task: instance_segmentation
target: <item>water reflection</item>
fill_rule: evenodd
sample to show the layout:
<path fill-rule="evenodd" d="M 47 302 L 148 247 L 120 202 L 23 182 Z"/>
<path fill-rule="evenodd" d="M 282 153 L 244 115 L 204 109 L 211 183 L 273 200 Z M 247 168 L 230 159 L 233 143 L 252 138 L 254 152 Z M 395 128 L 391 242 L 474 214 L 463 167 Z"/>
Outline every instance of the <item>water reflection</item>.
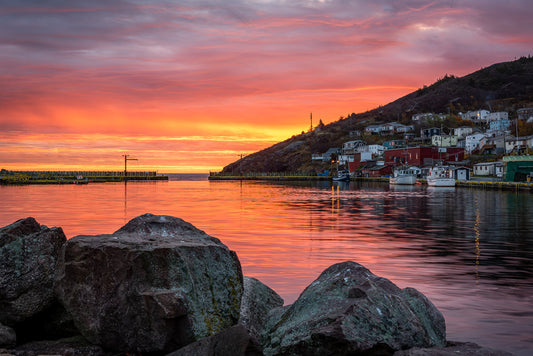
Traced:
<path fill-rule="evenodd" d="M 279 182 L 210 182 L 203 180 L 177 180 L 166 182 L 138 182 L 97 184 L 81 186 L 46 186 L 0 187 L 1 214 L 0 219 L 2 226 L 23 217 L 34 216 L 40 223 L 52 226 L 62 226 L 67 236 L 113 232 L 131 218 L 147 212 L 177 216 L 220 239 L 238 254 L 245 274 L 258 278 L 276 290 L 289 304 L 328 266 L 339 261 L 354 260 L 368 267 L 375 273 L 390 279 L 401 287 L 412 286 L 426 294 L 446 316 L 449 339 L 475 342 L 525 355 L 532 348 L 533 312 L 533 235 L 533 200 L 530 195 L 521 193 L 447 188 L 430 189 L 424 186 L 391 186 L 379 183 Z"/>

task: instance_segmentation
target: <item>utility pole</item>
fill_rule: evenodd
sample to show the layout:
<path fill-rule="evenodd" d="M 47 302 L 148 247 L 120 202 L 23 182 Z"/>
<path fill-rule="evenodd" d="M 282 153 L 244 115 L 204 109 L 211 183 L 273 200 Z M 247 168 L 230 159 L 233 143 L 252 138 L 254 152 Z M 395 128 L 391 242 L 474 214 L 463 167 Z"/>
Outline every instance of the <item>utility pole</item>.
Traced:
<path fill-rule="evenodd" d="M 127 181 L 127 161 L 132 160 L 139 160 L 137 159 L 131 158 L 127 158 L 131 155 L 123 154 L 125 155 L 121 155 L 124 157 L 124 180 Z"/>
<path fill-rule="evenodd" d="M 241 153 L 240 155 L 239 153 L 240 159 L 239 161 L 240 165 L 240 173 L 241 177 L 243 175 L 242 168 L 242 160 L 245 155 L 246 154 Z"/>
<path fill-rule="evenodd" d="M 313 130 L 312 115 L 312 113 L 310 113 L 310 132 L 314 131 Z"/>

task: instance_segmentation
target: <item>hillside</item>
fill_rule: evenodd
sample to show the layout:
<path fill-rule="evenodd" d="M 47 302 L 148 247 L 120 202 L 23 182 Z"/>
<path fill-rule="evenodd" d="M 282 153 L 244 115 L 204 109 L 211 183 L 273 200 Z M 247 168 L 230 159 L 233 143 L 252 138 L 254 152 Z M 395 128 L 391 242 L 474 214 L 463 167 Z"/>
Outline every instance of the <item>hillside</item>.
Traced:
<path fill-rule="evenodd" d="M 461 122 L 457 118 L 458 113 L 472 110 L 485 109 L 491 111 L 508 111 L 510 120 L 516 118 L 516 109 L 533 106 L 533 57 L 523 57 L 517 60 L 495 64 L 463 77 L 445 75 L 433 84 L 415 91 L 384 106 L 359 114 L 353 114 L 311 132 L 303 133 L 243 158 L 224 167 L 223 172 L 290 172 L 320 172 L 324 167 L 319 164 L 311 164 L 312 153 L 322 153 L 333 147 L 342 147 L 342 143 L 355 139 L 349 135 L 350 131 L 359 130 L 370 124 L 398 121 L 405 124 L 411 123 L 411 118 L 413 114 L 429 112 L 448 114 L 450 120 L 445 124 L 449 126 Z M 379 136 L 362 137 L 368 143 L 377 143 Z"/>

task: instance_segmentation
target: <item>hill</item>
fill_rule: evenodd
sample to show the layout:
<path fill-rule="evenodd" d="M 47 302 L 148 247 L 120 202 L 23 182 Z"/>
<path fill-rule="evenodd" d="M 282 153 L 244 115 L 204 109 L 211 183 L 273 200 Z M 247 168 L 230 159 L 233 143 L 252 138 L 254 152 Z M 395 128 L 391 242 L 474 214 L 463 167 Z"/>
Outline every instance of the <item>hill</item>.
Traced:
<path fill-rule="evenodd" d="M 312 154 L 325 152 L 332 147 L 342 147 L 342 143 L 355 139 L 349 135 L 351 131 L 360 130 L 371 124 L 398 121 L 404 124 L 411 124 L 411 118 L 414 114 L 430 112 L 447 114 L 446 126 L 453 127 L 464 123 L 458 117 L 459 112 L 483 109 L 491 111 L 508 111 L 510 120 L 515 118 L 517 109 L 525 107 L 533 107 L 533 57 L 529 56 L 513 61 L 495 64 L 460 78 L 447 74 L 429 86 L 425 86 L 384 106 L 359 114 L 353 113 L 344 118 L 309 132 L 298 135 L 260 151 L 245 157 L 224 167 L 223 173 L 244 171 L 242 172 L 320 172 L 324 167 L 311 161 Z M 380 140 L 379 136 L 362 137 L 368 143 L 376 143 Z"/>

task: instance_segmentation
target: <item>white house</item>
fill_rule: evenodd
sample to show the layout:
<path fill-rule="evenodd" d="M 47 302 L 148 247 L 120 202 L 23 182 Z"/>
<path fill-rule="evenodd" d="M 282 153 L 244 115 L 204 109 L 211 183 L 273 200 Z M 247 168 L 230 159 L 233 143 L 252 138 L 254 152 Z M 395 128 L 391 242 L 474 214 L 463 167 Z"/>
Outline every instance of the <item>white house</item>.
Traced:
<path fill-rule="evenodd" d="M 495 112 L 487 114 L 486 118 L 486 122 L 489 122 L 503 120 L 508 120 L 508 112 Z"/>
<path fill-rule="evenodd" d="M 473 166 L 474 175 L 479 176 L 488 176 L 503 177 L 503 162 L 499 161 L 497 162 L 488 162 L 478 163 Z"/>
<path fill-rule="evenodd" d="M 531 147 L 532 139 L 533 136 L 523 137 L 511 137 L 507 136 L 505 140 L 505 153 L 509 153 L 515 150 L 521 150 L 526 148 Z"/>
<path fill-rule="evenodd" d="M 365 144 L 365 142 L 361 140 L 352 140 L 354 141 L 349 141 L 344 143 L 342 149 L 343 153 L 353 153 L 356 151 L 357 147 L 364 146 Z"/>
<path fill-rule="evenodd" d="M 367 133 L 378 134 L 381 132 L 381 125 L 370 125 L 366 127 L 365 127 L 364 131 Z"/>
<path fill-rule="evenodd" d="M 458 137 L 453 135 L 434 135 L 431 137 L 432 145 L 442 147 L 454 147 L 457 145 Z"/>
<path fill-rule="evenodd" d="M 466 113 L 459 113 L 459 114 L 463 120 L 468 120 L 476 122 L 486 122 L 486 118 L 487 116 L 490 112 L 487 110 L 478 110 L 476 111 L 469 111 Z"/>
<path fill-rule="evenodd" d="M 383 154 L 385 150 L 384 146 L 375 144 L 376 145 L 369 145 L 361 146 L 357 148 L 357 151 L 362 153 L 365 152 L 371 152 L 372 155 L 376 155 L 379 156 L 383 155 Z"/>
<path fill-rule="evenodd" d="M 468 126 L 464 126 L 462 127 L 455 128 L 454 127 L 453 132 L 454 135 L 459 137 L 460 138 L 464 138 L 468 135 L 471 135 L 473 132 L 473 127 Z"/>
<path fill-rule="evenodd" d="M 476 134 L 467 135 L 465 138 L 465 149 L 466 153 L 470 153 L 477 149 L 482 147 L 484 143 L 483 142 L 485 137 L 484 134 L 480 133 L 474 133 Z"/>

